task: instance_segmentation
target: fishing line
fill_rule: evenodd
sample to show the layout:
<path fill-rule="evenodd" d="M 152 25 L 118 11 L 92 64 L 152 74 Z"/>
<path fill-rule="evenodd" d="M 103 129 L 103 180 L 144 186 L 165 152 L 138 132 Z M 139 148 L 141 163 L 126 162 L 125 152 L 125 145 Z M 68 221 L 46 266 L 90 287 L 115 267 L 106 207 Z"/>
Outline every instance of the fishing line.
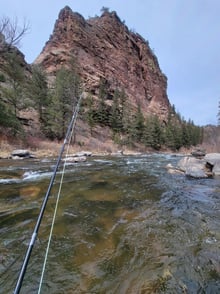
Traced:
<path fill-rule="evenodd" d="M 54 168 L 53 174 L 50 181 L 47 192 L 42 203 L 39 215 L 33 232 L 29 244 L 19 275 L 14 292 L 14 294 L 19 294 L 27 267 L 31 254 L 33 247 L 35 243 L 36 239 L 40 226 L 46 207 L 50 194 L 52 188 L 54 183 L 57 172 L 65 147 L 67 143 L 68 139 L 72 133 L 76 123 L 76 118 L 78 113 L 81 100 L 83 95 L 82 94 L 79 98 L 79 99 L 74 112 L 70 123 L 67 130 L 65 138 L 58 157 L 56 164 Z"/>
<path fill-rule="evenodd" d="M 40 294 L 42 287 L 45 270 L 49 252 L 52 236 L 57 213 L 59 201 L 60 199 L 61 191 L 63 183 L 63 179 L 64 177 L 67 159 L 67 157 L 69 153 L 70 144 L 73 133 L 74 128 L 76 123 L 77 115 L 79 111 L 79 104 L 78 102 L 75 112 L 75 119 L 72 128 L 71 133 L 69 137 L 66 154 L 65 157 L 63 168 L 61 174 L 60 184 L 59 187 L 58 191 L 57 196 L 55 207 L 52 221 L 51 226 L 50 232 L 47 245 L 44 261 L 42 269 L 42 271 L 39 286 L 38 290 L 38 294 Z"/>

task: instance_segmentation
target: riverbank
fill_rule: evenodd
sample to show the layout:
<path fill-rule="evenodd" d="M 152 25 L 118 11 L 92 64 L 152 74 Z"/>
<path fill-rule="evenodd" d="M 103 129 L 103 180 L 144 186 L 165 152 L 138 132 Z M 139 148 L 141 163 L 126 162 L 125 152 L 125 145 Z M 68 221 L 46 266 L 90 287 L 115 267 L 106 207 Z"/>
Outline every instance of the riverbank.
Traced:
<path fill-rule="evenodd" d="M 68 147 L 68 154 L 74 154 L 85 150 L 90 152 L 94 155 L 104 156 L 109 155 L 117 155 L 121 154 L 128 155 L 136 155 L 150 153 L 174 153 L 178 154 L 187 155 L 191 153 L 194 148 L 188 148 L 190 149 L 183 148 L 175 152 L 172 150 L 166 149 L 162 149 L 159 151 L 154 150 L 150 148 L 143 147 L 142 145 L 136 145 L 135 147 L 131 148 L 123 146 L 123 147 L 116 145 L 111 142 L 107 141 L 104 143 L 91 146 L 90 144 L 86 144 L 82 146 L 75 144 Z M 16 142 L 12 142 L 5 140 L 0 140 L 0 159 L 5 159 L 10 158 L 13 151 L 17 149 L 24 149 L 29 151 L 33 156 L 37 158 L 54 157 L 58 156 L 62 146 L 63 142 L 52 141 L 46 140 L 41 140 L 39 139 L 27 144 Z"/>
<path fill-rule="evenodd" d="M 13 151 L 17 149 L 24 149 L 29 151 L 34 157 L 39 158 L 52 157 L 56 157 L 59 153 L 61 149 L 63 142 L 58 142 L 42 140 L 41 142 L 40 140 L 32 146 L 24 144 L 16 144 L 10 143 L 6 141 L 0 141 L 0 159 L 6 159 L 10 158 Z M 124 149 L 119 148 L 115 145 L 109 144 L 104 145 L 96 146 L 96 148 L 92 148 L 89 146 L 82 146 L 70 145 L 68 148 L 68 154 L 74 154 L 85 150 L 90 152 L 94 155 L 100 155 L 100 156 L 121 154 L 132 155 L 148 152 L 151 150 L 143 152 L 143 150 L 136 149 L 122 148 Z"/>

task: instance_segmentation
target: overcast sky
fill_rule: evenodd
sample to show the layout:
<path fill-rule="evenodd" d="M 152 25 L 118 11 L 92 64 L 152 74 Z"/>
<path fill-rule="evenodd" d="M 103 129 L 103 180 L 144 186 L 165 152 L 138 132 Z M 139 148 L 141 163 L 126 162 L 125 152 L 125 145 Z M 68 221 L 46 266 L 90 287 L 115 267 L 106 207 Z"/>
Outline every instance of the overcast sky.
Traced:
<path fill-rule="evenodd" d="M 12 19 L 16 17 L 22 26 L 24 19 L 30 23 L 30 31 L 23 39 L 19 49 L 25 54 L 25 58 L 28 63 L 32 63 L 40 53 L 53 30 L 54 25 L 60 10 L 67 5 L 74 11 L 79 13 L 85 18 L 92 17 L 96 15 L 100 15 L 100 11 L 103 6 L 115 11 L 121 19 L 128 27 L 141 35 L 147 40 L 157 56 L 161 69 L 168 78 L 168 96 L 171 104 L 174 104 L 176 108 L 186 120 L 191 119 L 198 125 L 217 124 L 218 103 L 220 100 L 220 0 L 92 0 L 78 0 L 73 1 L 55 0 L 39 0 L 35 1 L 27 0 L 7 0 L 1 2 L 1 8 L 0 17 L 6 16 Z"/>

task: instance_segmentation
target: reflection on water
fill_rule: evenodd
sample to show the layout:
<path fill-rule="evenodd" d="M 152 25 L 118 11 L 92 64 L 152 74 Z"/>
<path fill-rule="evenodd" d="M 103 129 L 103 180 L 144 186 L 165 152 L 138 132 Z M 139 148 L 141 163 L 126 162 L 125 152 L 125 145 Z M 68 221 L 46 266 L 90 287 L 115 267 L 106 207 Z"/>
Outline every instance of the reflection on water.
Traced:
<path fill-rule="evenodd" d="M 173 293 L 220 293 L 220 201 L 219 197 L 220 179 L 191 180 L 179 175 L 166 174 L 165 165 L 170 162 L 175 164 L 179 157 L 153 154 L 144 156 L 108 158 L 92 158 L 85 163 L 68 164 L 64 179 L 58 211 L 41 293 Z M 47 190 L 54 162 L 40 162 L 31 160 L 19 162 L 5 161 L 0 162 L 0 232 L 1 236 L 0 251 L 0 293 L 12 293 L 39 211 L 42 200 Z M 21 293 L 37 293 L 54 207 L 60 179 L 59 172 L 39 232 L 37 241 L 33 250 Z"/>

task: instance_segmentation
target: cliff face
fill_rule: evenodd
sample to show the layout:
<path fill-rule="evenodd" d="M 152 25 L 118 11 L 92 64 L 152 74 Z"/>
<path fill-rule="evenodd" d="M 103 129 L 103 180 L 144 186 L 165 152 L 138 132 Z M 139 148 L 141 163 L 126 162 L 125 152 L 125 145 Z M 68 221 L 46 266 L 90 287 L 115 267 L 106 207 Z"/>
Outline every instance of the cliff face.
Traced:
<path fill-rule="evenodd" d="M 132 109 L 136 109 L 139 104 L 145 116 L 147 113 L 156 114 L 162 119 L 166 119 L 170 105 L 166 92 L 167 84 L 167 80 L 165 76 L 161 71 L 156 57 L 150 48 L 148 44 L 139 34 L 131 32 L 121 21 L 115 12 L 111 12 L 105 11 L 101 16 L 86 20 L 80 15 L 72 11 L 68 6 L 60 11 L 59 16 L 55 24 L 53 33 L 35 62 L 37 64 L 41 64 L 49 74 L 54 75 L 57 69 L 66 64 L 73 55 L 79 68 L 85 91 L 97 95 L 101 77 L 107 81 L 110 96 L 115 88 L 124 89 Z"/>

